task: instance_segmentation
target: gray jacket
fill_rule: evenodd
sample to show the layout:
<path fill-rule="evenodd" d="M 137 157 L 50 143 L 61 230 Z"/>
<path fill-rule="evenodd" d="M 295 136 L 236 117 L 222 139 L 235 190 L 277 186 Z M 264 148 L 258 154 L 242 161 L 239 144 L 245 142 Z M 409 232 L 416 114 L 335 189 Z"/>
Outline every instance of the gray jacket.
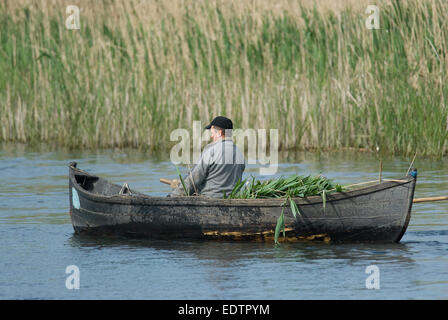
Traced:
<path fill-rule="evenodd" d="M 219 198 L 223 198 L 224 191 L 228 195 L 238 181 L 242 179 L 242 175 L 245 168 L 245 159 L 239 148 L 235 145 L 231 139 L 223 139 L 207 145 L 202 152 L 199 162 L 195 165 L 190 174 L 183 178 L 187 189 L 190 195 L 197 193 L 203 196 Z M 171 194 L 171 196 L 186 196 L 182 184 L 180 184 Z"/>

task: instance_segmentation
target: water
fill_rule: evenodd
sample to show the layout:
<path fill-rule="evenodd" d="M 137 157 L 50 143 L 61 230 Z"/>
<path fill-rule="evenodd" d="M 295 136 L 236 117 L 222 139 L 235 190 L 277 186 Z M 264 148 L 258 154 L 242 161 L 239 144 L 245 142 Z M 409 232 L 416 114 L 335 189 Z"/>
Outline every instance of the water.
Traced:
<path fill-rule="evenodd" d="M 153 195 L 166 195 L 170 187 L 159 183 L 160 177 L 175 178 L 175 167 L 165 158 L 158 159 L 135 151 L 105 151 L 97 153 L 75 153 L 40 150 L 34 151 L 12 146 L 4 146 L 0 151 L 0 299 L 448 299 L 448 202 L 414 204 L 410 226 L 399 244 L 335 244 L 313 243 L 284 244 L 277 248 L 271 244 L 219 242 L 142 240 L 113 238 L 107 239 L 77 236 L 73 232 L 68 213 L 68 162 L 75 160 L 80 168 L 107 178 L 116 183 L 127 182 L 132 188 Z M 343 184 L 372 180 L 378 178 L 378 160 L 374 154 L 345 153 L 318 154 L 309 153 L 284 155 L 278 174 L 300 173 L 323 174 Z M 415 197 L 448 195 L 448 162 L 417 158 L 415 166 L 420 170 Z M 383 177 L 398 178 L 404 175 L 409 165 L 409 159 L 391 158 L 384 160 Z M 66 268 L 70 265 L 77 265 L 80 271 L 80 290 L 66 289 Z M 379 268 L 380 290 L 366 290 L 366 268 L 373 264 Z M 252 165 L 245 174 L 257 174 L 257 168 Z"/>

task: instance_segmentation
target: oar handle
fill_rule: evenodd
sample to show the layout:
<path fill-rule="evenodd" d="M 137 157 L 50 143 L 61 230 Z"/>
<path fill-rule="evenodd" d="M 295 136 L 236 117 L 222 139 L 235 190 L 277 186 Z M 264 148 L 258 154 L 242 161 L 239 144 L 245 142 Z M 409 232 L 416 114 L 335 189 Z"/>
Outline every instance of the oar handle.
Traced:
<path fill-rule="evenodd" d="M 160 178 L 160 182 L 166 184 L 171 185 L 172 181 L 168 179 L 162 178 Z"/>
<path fill-rule="evenodd" d="M 438 201 L 448 200 L 448 196 L 443 196 L 439 197 L 434 197 L 420 198 L 416 198 L 412 201 L 415 203 L 425 202 Z"/>

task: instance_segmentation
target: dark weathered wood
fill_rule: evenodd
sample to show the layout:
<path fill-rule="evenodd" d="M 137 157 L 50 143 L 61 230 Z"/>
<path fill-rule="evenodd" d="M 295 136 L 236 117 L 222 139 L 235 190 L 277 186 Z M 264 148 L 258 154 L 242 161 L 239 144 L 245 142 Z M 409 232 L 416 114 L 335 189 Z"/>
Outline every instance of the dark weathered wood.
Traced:
<path fill-rule="evenodd" d="M 76 164 L 70 163 L 69 173 L 70 215 L 75 232 L 79 233 L 123 235 L 162 238 L 187 238 L 273 241 L 275 226 L 282 209 L 283 199 L 218 199 L 202 197 L 153 197 L 131 190 L 132 195 L 119 195 L 121 187 L 76 168 Z M 416 180 L 413 176 L 409 175 L 403 179 L 395 181 L 384 181 L 383 183 L 348 192 L 335 193 L 327 196 L 325 210 L 320 196 L 293 199 L 297 204 L 301 214 L 295 220 L 288 206 L 285 210 L 285 221 L 287 238 L 280 237 L 280 241 L 284 240 L 361 241 L 399 242 L 405 231 L 409 222 Z M 78 199 L 79 205 L 72 203 Z"/>

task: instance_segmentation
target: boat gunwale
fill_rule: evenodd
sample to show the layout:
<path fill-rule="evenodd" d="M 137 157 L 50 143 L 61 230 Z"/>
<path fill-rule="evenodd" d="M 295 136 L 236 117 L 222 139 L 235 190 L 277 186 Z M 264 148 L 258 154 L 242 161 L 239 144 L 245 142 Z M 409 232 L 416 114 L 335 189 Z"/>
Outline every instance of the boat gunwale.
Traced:
<path fill-rule="evenodd" d="M 209 206 L 232 207 L 277 207 L 282 206 L 286 199 L 282 198 L 256 199 L 223 199 L 203 197 L 199 196 L 195 197 L 155 197 L 140 193 L 137 195 L 118 195 L 108 196 L 96 194 L 88 191 L 81 187 L 75 178 L 75 172 L 103 180 L 107 183 L 120 187 L 118 184 L 114 184 L 103 178 L 88 173 L 75 167 L 71 164 L 69 165 L 70 171 L 69 178 L 77 192 L 81 192 L 82 196 L 92 201 L 114 204 L 133 205 L 141 205 L 145 206 L 149 205 L 172 206 L 193 206 L 204 207 Z M 399 180 L 403 182 L 393 181 L 386 181 L 379 184 L 345 192 L 338 192 L 326 195 L 326 204 L 333 201 L 344 200 L 372 193 L 383 191 L 388 189 L 409 184 L 413 182 L 415 178 L 410 175 Z M 295 197 L 291 199 L 298 205 L 306 205 L 323 204 L 322 196 L 312 196 L 310 197 Z"/>

